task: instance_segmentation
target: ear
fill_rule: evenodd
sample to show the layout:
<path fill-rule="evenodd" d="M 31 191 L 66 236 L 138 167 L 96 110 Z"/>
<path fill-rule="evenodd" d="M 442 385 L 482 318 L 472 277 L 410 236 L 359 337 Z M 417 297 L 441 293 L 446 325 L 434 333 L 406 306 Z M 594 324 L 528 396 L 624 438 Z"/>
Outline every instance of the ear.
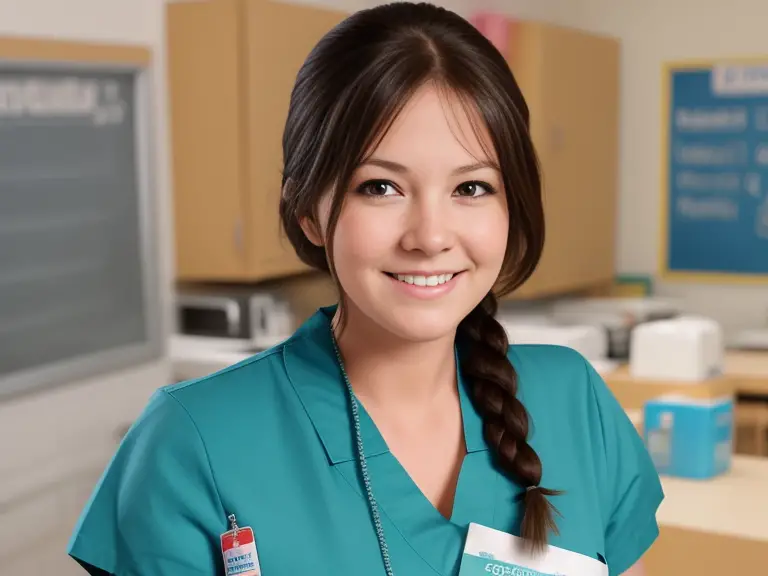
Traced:
<path fill-rule="evenodd" d="M 305 217 L 300 219 L 300 225 L 304 233 L 311 243 L 321 248 L 324 244 L 324 239 L 315 222 L 310 217 Z"/>

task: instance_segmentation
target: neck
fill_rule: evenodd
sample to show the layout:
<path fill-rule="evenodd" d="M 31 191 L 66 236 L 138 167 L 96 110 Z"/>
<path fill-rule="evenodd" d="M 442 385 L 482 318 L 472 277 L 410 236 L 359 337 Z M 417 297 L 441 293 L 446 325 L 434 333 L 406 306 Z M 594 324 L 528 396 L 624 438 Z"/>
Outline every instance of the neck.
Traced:
<path fill-rule="evenodd" d="M 456 366 L 454 352 L 454 333 L 435 341 L 415 342 L 405 340 L 387 331 L 350 306 L 345 311 L 345 324 L 340 334 L 337 330 L 336 336 L 350 383 L 355 393 L 362 401 L 398 410 L 412 409 L 433 404 L 436 399 L 456 396 Z"/>

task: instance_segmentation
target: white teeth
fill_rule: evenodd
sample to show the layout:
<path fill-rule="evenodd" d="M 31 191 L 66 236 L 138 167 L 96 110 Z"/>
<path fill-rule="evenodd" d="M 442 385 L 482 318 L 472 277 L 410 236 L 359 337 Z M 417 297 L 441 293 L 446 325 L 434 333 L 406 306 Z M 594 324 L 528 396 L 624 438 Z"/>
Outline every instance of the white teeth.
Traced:
<path fill-rule="evenodd" d="M 399 281 L 419 286 L 435 286 L 446 283 L 452 279 L 454 274 L 446 274 L 427 276 L 401 275 L 397 274 L 395 276 Z"/>

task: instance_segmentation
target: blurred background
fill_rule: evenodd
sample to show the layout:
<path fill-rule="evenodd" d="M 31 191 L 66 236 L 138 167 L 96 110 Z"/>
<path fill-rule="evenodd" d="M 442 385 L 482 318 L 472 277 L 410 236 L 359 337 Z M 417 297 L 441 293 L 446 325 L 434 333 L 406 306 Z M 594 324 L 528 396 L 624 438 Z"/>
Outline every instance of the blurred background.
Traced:
<path fill-rule="evenodd" d="M 123 434 L 157 387 L 215 371 L 282 340 L 317 307 L 335 301 L 331 285 L 299 264 L 277 228 L 281 132 L 295 71 L 316 41 L 346 14 L 377 2 L 334 0 L 289 3 L 264 0 L 23 0 L 0 0 L 0 575 L 81 574 L 64 552 L 76 518 Z M 658 514 L 662 535 L 649 554 L 649 575 L 710 574 L 741 568 L 755 574 L 768 558 L 768 147 L 768 46 L 764 40 L 768 7 L 761 0 L 487 0 L 454 0 L 440 3 L 470 19 L 504 52 L 528 99 L 545 179 L 549 239 L 540 270 L 498 314 L 513 342 L 552 342 L 577 348 L 597 367 L 643 436 L 662 476 L 667 497 Z"/>

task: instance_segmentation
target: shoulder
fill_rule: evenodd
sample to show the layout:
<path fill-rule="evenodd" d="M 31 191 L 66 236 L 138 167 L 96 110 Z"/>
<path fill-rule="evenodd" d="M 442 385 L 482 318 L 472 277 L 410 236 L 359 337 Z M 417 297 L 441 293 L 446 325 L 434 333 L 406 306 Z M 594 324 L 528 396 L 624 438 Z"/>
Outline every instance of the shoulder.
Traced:
<path fill-rule="evenodd" d="M 249 357 L 229 366 L 202 377 L 175 383 L 164 387 L 161 390 L 177 398 L 189 398 L 197 395 L 210 396 L 216 396 L 222 391 L 222 387 L 239 387 L 243 381 L 248 380 L 255 375 L 268 376 L 282 361 L 282 352 L 290 339 L 255 355 Z"/>
<path fill-rule="evenodd" d="M 584 372 L 586 359 L 575 349 L 564 346 L 544 344 L 513 344 L 508 347 L 508 357 L 517 370 L 540 372 L 542 375 L 572 373 L 574 370 Z"/>
<path fill-rule="evenodd" d="M 225 409 L 229 413 L 238 406 L 248 405 L 250 410 L 257 410 L 264 405 L 264 401 L 281 388 L 286 388 L 280 385 L 287 379 L 283 357 L 284 349 L 289 340 L 230 366 L 200 378 L 184 381 L 163 387 L 160 391 L 168 396 L 186 412 L 193 421 L 205 421 Z"/>
<path fill-rule="evenodd" d="M 223 477 L 221 463 L 232 456 L 229 446 L 232 437 L 250 437 L 262 422 L 259 414 L 275 411 L 275 403 L 267 399 L 280 389 L 284 372 L 282 356 L 283 344 L 204 377 L 163 387 L 153 394 L 121 442 L 82 514 L 70 543 L 69 554 L 87 565 L 95 566 L 111 573 L 133 573 L 135 561 L 150 573 L 212 573 L 222 570 L 209 540 L 226 529 L 226 512 L 220 496 Z"/>
<path fill-rule="evenodd" d="M 517 372 L 519 392 L 524 402 L 536 402 L 537 397 L 545 397 L 549 403 L 555 397 L 568 401 L 577 396 L 592 395 L 597 387 L 605 385 L 589 361 L 576 350 L 565 346 L 526 344 L 509 346 L 508 357 Z"/>
<path fill-rule="evenodd" d="M 226 460 L 231 456 L 230 441 L 233 436 L 250 438 L 252 450 L 263 459 L 280 460 L 284 454 L 269 440 L 277 435 L 306 436 L 306 411 L 300 389 L 315 387 L 330 370 L 318 358 L 316 341 L 305 333 L 295 334 L 285 341 L 265 351 L 204 377 L 167 386 L 161 390 L 177 405 L 175 409 L 184 412 L 204 446 L 215 470 L 227 465 Z"/>
<path fill-rule="evenodd" d="M 597 487 L 599 512 L 604 528 L 606 557 L 612 573 L 621 573 L 635 563 L 658 535 L 655 513 L 663 498 L 660 481 L 643 441 L 622 407 L 593 365 L 577 351 L 566 347 L 547 345 L 512 345 L 507 354 L 517 373 L 519 395 L 537 427 L 535 436 L 537 449 L 550 470 L 559 468 L 567 458 L 563 457 L 563 447 L 567 445 L 569 453 L 579 455 L 582 476 L 589 479 L 589 484 Z M 575 470 L 563 468 L 560 475 L 563 480 L 574 477 Z"/>
<path fill-rule="evenodd" d="M 594 445 L 596 441 L 603 443 L 602 435 L 617 423 L 622 426 L 629 422 L 627 414 L 592 363 L 576 350 L 565 346 L 528 344 L 509 346 L 508 357 L 517 372 L 518 395 L 533 419 L 548 423 L 547 427 L 557 433 L 566 432 L 559 429 L 559 423 L 577 424 L 582 435 L 591 435 L 589 442 Z"/>
<path fill-rule="evenodd" d="M 602 433 L 610 421 L 628 419 L 626 413 L 591 362 L 575 349 L 564 346 L 527 344 L 509 346 L 508 357 L 517 372 L 518 395 L 534 421 L 546 422 L 555 432 L 559 432 L 558 423 L 570 422 L 578 424 L 584 435 L 590 431 Z"/>

